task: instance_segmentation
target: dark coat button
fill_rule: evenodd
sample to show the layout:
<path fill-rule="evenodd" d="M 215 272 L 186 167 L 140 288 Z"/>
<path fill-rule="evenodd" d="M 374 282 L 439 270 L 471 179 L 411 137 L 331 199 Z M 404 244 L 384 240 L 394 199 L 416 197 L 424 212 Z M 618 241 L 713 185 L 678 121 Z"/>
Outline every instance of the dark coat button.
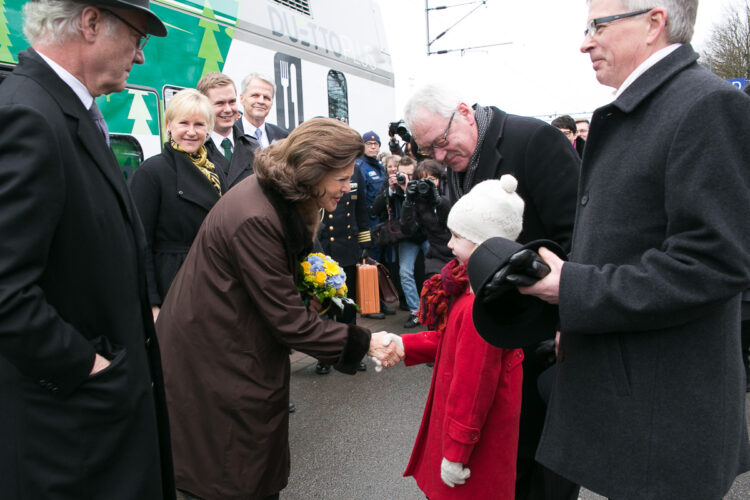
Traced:
<path fill-rule="evenodd" d="M 581 205 L 584 206 L 586 205 L 589 199 L 588 195 L 584 194 L 581 198 Z"/>

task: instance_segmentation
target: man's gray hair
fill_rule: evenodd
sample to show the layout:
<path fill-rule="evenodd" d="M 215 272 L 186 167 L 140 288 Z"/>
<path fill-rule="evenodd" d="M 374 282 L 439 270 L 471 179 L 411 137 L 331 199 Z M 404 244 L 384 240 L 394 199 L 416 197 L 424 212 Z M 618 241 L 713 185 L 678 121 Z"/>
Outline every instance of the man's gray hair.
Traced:
<path fill-rule="evenodd" d="M 242 89 L 240 93 L 244 94 L 248 86 L 253 79 L 258 79 L 267 83 L 271 86 L 272 90 L 272 100 L 275 94 L 275 81 L 266 75 L 259 73 L 251 73 L 244 78 L 242 82 Z"/>
<path fill-rule="evenodd" d="M 462 101 L 449 90 L 436 84 L 429 84 L 419 89 L 408 101 L 404 109 L 404 120 L 408 129 L 412 130 L 416 124 L 416 118 L 418 114 L 425 111 L 437 114 L 446 118 L 450 117 Z"/>
<path fill-rule="evenodd" d="M 31 45 L 42 40 L 46 43 L 60 45 L 78 34 L 81 30 L 81 14 L 88 4 L 69 0 L 32 0 L 23 6 L 24 21 L 23 30 L 24 34 Z M 117 21 L 113 16 L 106 16 L 106 33 L 111 33 Z"/>
<path fill-rule="evenodd" d="M 697 14 L 698 0 L 621 0 L 626 12 L 629 12 L 657 7 L 661 7 L 665 9 L 667 13 L 667 34 L 669 43 L 688 43 L 691 41 Z"/>

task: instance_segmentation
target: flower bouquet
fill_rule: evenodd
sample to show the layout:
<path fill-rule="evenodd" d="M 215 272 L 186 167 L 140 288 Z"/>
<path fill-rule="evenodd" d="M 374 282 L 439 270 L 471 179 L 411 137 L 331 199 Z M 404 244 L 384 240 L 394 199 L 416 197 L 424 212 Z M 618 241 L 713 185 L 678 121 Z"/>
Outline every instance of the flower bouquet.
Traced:
<path fill-rule="evenodd" d="M 332 302 L 343 311 L 345 303 L 356 306 L 354 301 L 347 296 L 348 290 L 346 283 L 346 274 L 336 261 L 322 253 L 310 253 L 300 264 L 300 281 L 297 285 L 298 290 L 302 292 L 303 301 L 307 307 L 312 297 L 316 297 L 325 308 L 318 315 L 326 314 Z"/>

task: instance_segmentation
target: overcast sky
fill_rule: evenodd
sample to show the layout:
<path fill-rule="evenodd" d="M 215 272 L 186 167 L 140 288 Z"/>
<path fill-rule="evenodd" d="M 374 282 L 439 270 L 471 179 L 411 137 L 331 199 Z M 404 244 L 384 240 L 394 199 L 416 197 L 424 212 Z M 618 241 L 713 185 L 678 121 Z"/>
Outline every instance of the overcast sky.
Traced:
<path fill-rule="evenodd" d="M 489 0 L 472 14 L 432 45 L 432 50 L 466 48 L 506 42 L 511 44 L 484 49 L 440 55 L 426 56 L 426 21 L 424 0 L 376 0 L 380 6 L 396 79 L 396 113 L 400 115 L 411 93 L 423 83 L 442 82 L 460 91 L 466 101 L 495 105 L 509 112 L 549 119 L 560 114 L 583 115 L 612 100 L 612 89 L 600 85 L 596 80 L 588 56 L 579 51 L 587 15 L 586 0 Z M 738 0 L 700 0 L 693 46 L 700 53 L 712 28 L 723 20 L 727 8 L 737 4 Z M 430 38 L 436 36 L 470 11 L 475 4 L 430 12 Z M 429 0 L 429 7 L 466 3 L 472 0 Z"/>

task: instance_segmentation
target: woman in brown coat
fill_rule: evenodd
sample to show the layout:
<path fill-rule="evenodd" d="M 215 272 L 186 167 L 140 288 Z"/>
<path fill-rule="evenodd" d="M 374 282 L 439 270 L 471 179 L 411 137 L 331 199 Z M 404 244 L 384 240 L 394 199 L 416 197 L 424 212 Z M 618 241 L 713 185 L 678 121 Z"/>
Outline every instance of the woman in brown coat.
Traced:
<path fill-rule="evenodd" d="M 266 148 L 254 161 L 255 174 L 228 191 L 208 214 L 164 302 L 156 325 L 162 352 L 168 408 L 173 418 L 171 429 L 177 488 L 200 499 L 255 499 L 278 498 L 278 493 L 286 486 L 289 474 L 288 417 L 290 365 L 289 348 L 307 353 L 345 373 L 354 374 L 361 358 L 368 352 L 392 364 L 396 361 L 395 346 L 382 347 L 383 332 L 373 334 L 361 327 L 323 319 L 305 307 L 296 286 L 299 263 L 311 250 L 322 210 L 333 211 L 340 198 L 348 191 L 355 159 L 363 154 L 364 145 L 358 133 L 337 120 L 321 118 L 303 123 L 285 140 Z"/>

